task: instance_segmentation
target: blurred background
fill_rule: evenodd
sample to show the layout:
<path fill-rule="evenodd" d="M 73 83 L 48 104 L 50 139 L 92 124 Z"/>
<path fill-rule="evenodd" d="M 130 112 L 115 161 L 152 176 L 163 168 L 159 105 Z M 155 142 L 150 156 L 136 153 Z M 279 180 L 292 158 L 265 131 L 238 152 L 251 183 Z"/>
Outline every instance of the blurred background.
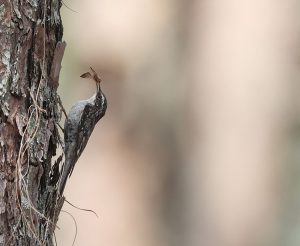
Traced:
<path fill-rule="evenodd" d="M 94 210 L 99 216 L 98 220 L 93 214 L 76 209 L 66 203 L 60 216 L 56 234 L 58 245 L 66 246 L 72 244 L 75 233 L 75 225 L 69 213 L 73 215 L 77 222 L 78 230 L 75 245 L 106 246 L 294 246 L 300 245 L 300 133 L 299 68 L 300 2 L 296 0 L 253 0 L 249 1 L 233 0 L 209 0 L 195 1 L 173 0 L 64 0 L 62 11 L 64 26 L 64 39 L 67 43 L 60 80 L 60 95 L 67 111 L 76 101 L 88 98 L 95 92 L 95 86 L 91 81 L 79 79 L 81 74 L 88 71 L 90 65 L 98 72 L 103 81 L 102 88 L 108 100 L 108 108 L 105 117 L 99 122 L 68 183 L 65 192 L 66 199 L 78 207 Z"/>

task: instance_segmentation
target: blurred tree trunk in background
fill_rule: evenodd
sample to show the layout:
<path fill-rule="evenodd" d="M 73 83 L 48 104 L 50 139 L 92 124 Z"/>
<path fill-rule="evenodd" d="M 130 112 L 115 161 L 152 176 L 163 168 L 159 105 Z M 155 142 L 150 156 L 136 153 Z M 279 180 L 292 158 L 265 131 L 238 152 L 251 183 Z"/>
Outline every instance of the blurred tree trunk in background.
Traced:
<path fill-rule="evenodd" d="M 187 169 L 187 209 L 186 246 L 198 245 L 233 246 L 275 245 L 281 202 L 281 191 L 287 139 L 293 90 L 298 68 L 299 36 L 298 1 L 278 1 L 264 0 L 244 1 L 226 0 L 222 1 L 209 0 L 205 1 L 195 1 L 190 26 L 190 56 L 193 64 L 191 68 L 192 82 L 190 101 L 194 126 L 190 128 L 193 138 L 193 148 L 186 153 L 189 165 Z"/>
<path fill-rule="evenodd" d="M 57 125 L 61 116 L 61 109 L 57 107 L 59 98 L 56 92 L 58 85 L 58 78 L 65 44 L 61 42 L 62 36 L 62 25 L 59 11 L 61 6 L 61 0 L 50 0 L 40 1 L 32 0 L 26 1 L 0 0 L 0 7 L 0 130 L 0 245 L 53 245 L 52 239 L 59 212 L 63 202 L 57 195 L 55 187 L 59 177 L 58 168 L 61 158 L 60 156 L 51 170 L 51 159 L 55 156 L 59 141 L 59 135 Z"/>

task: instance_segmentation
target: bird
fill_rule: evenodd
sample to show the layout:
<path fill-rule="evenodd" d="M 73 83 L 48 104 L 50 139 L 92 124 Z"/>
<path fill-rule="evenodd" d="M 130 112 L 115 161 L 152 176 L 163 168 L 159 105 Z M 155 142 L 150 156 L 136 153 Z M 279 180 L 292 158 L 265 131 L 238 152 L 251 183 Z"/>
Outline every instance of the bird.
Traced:
<path fill-rule="evenodd" d="M 107 99 L 102 91 L 100 86 L 101 80 L 98 75 L 92 67 L 90 67 L 92 73 L 86 72 L 79 77 L 91 79 L 96 83 L 96 93 L 90 98 L 86 100 L 79 101 L 72 106 L 65 121 L 64 130 L 64 151 L 65 161 L 61 172 L 61 176 L 59 184 L 59 192 L 62 196 L 68 177 L 70 177 L 74 169 L 75 165 L 82 153 L 85 148 L 90 137 L 97 123 L 105 114 L 107 107 Z"/>

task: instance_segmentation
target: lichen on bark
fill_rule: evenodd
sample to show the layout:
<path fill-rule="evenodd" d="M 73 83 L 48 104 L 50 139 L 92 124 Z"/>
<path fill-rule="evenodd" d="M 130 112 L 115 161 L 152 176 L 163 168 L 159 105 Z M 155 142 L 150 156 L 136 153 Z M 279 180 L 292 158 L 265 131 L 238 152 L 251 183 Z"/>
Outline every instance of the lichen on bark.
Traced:
<path fill-rule="evenodd" d="M 63 29 L 60 14 L 61 0 L 46 0 L 42 1 L 32 0 L 0 0 L 0 245 L 53 245 L 53 234 L 64 199 L 57 194 L 57 185 L 62 157 L 57 154 L 57 150 L 60 146 L 60 138 L 58 126 L 61 116 L 61 110 L 57 91 L 60 68 L 65 45 L 62 41 Z"/>

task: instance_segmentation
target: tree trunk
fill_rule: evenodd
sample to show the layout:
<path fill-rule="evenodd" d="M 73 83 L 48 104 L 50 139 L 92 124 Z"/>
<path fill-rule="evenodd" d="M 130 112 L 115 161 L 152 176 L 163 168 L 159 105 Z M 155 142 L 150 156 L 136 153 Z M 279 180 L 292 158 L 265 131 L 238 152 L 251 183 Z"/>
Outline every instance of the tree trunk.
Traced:
<path fill-rule="evenodd" d="M 32 0 L 23 1 L 13 0 L 0 0 L 0 245 L 53 245 L 53 236 L 56 224 L 64 199 L 57 194 L 57 183 L 59 179 L 59 168 L 63 157 L 56 152 L 61 144 L 58 125 L 61 118 L 62 109 L 59 105 L 60 100 L 57 94 L 58 80 L 65 43 L 61 42 L 63 31 L 60 14 L 61 0 L 46 0 L 42 1 Z"/>

